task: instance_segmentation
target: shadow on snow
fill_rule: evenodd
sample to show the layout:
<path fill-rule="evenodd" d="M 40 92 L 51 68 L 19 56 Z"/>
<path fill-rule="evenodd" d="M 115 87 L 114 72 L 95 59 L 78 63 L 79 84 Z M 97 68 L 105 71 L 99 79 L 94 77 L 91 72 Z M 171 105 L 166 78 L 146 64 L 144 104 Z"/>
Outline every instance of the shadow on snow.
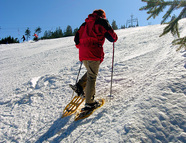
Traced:
<path fill-rule="evenodd" d="M 65 127 L 72 116 L 69 116 L 64 118 L 60 118 L 56 120 L 46 133 L 41 136 L 36 142 L 36 143 L 40 143 L 49 139 L 53 137 L 55 139 L 51 139 L 50 142 L 54 143 L 58 143 L 63 140 L 63 139 L 67 137 L 79 126 L 83 124 L 86 124 L 91 122 L 92 125 L 94 123 L 102 117 L 105 111 L 106 110 L 102 110 L 101 112 L 96 115 L 96 116 L 92 118 L 88 118 L 77 121 L 72 122 L 66 129 Z M 79 137 L 83 135 L 84 132 L 90 128 L 90 125 L 86 127 L 88 128 L 83 129 L 85 130 L 78 133 L 80 133 L 77 137 L 74 142 L 78 140 Z"/>

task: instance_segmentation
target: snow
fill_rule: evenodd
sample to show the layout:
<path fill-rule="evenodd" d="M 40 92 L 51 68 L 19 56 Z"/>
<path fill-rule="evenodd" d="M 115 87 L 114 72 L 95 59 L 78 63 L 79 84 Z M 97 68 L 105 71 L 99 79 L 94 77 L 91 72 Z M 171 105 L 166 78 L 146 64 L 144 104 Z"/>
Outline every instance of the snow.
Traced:
<path fill-rule="evenodd" d="M 78 60 L 78 49 L 74 47 L 73 37 L 62 38 L 50 40 L 43 40 L 36 42 L 31 41 L 18 44 L 0 45 L 0 131 L 0 142 L 13 142 L 20 143 L 24 142 L 31 143 L 50 142 L 59 143 L 57 142 L 68 143 L 74 142 L 81 143 L 101 143 L 122 143 L 126 142 L 135 143 L 142 143 L 177 142 L 182 143 L 186 142 L 186 63 L 185 59 L 186 55 L 186 51 L 182 50 L 176 53 L 176 47 L 171 45 L 171 41 L 175 38 L 170 34 L 159 37 L 166 25 L 152 25 L 149 26 L 118 30 L 116 32 L 119 38 L 115 45 L 114 77 L 113 78 L 113 99 L 107 98 L 110 93 L 110 87 L 112 55 L 112 43 L 106 41 L 104 45 L 105 58 L 100 67 L 96 88 L 96 98 L 105 98 L 106 102 L 104 106 L 96 111 L 93 115 L 86 119 L 74 122 L 74 115 L 62 119 L 61 117 L 63 110 L 72 97 L 72 91 L 67 84 L 75 83 L 80 64 Z M 181 36 L 185 35 L 186 31 L 186 18 L 179 21 Z M 80 76 L 85 72 L 84 66 L 81 71 Z"/>

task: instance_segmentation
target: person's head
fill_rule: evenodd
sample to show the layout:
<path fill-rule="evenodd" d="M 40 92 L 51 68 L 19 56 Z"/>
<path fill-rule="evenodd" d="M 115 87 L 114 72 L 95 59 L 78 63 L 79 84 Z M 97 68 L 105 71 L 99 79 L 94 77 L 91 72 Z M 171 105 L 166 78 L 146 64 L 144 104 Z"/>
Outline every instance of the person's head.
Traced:
<path fill-rule="evenodd" d="M 106 14 L 104 10 L 100 9 L 97 9 L 92 12 L 95 13 L 99 15 L 101 17 L 105 19 L 106 19 Z"/>

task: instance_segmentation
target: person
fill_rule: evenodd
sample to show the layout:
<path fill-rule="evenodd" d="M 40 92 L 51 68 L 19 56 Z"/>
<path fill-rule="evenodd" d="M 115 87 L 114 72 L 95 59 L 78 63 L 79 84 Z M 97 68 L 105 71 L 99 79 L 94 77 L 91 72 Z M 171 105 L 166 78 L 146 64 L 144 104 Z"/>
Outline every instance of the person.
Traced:
<path fill-rule="evenodd" d="M 106 15 L 104 10 L 100 9 L 96 10 L 94 10 L 92 14 L 89 14 L 85 21 L 80 27 L 76 33 L 74 39 L 76 47 L 79 49 L 79 60 L 83 63 L 86 68 L 87 71 L 75 85 L 70 85 L 73 90 L 79 95 L 77 96 L 85 96 L 85 107 L 81 109 L 82 111 L 91 110 L 95 109 L 95 108 L 99 107 L 99 102 L 95 100 L 94 101 L 95 91 L 96 80 L 98 73 L 100 64 L 101 64 L 104 58 L 103 43 L 104 45 L 105 39 L 105 38 L 109 40 L 111 42 L 116 42 L 118 38 L 117 35 L 112 28 L 109 23 L 106 19 Z"/>
<path fill-rule="evenodd" d="M 21 39 L 23 39 L 23 43 L 25 40 L 25 36 L 23 35 Z"/>
<path fill-rule="evenodd" d="M 32 36 L 34 36 L 34 41 L 38 41 L 38 35 L 36 33 Z"/>

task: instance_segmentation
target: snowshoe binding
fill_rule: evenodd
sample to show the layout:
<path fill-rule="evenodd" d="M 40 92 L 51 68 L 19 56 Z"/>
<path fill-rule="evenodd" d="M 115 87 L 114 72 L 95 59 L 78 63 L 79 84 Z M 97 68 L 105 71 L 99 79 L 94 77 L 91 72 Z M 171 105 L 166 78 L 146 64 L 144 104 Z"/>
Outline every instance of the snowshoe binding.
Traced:
<path fill-rule="evenodd" d="M 105 102 L 104 99 L 100 99 L 98 100 L 94 103 L 89 104 L 85 104 L 85 107 L 81 109 L 81 111 L 80 112 L 76 114 L 75 119 L 75 121 L 89 117 L 92 113 L 93 115 L 93 112 L 102 106 L 103 106 L 104 102 Z"/>

